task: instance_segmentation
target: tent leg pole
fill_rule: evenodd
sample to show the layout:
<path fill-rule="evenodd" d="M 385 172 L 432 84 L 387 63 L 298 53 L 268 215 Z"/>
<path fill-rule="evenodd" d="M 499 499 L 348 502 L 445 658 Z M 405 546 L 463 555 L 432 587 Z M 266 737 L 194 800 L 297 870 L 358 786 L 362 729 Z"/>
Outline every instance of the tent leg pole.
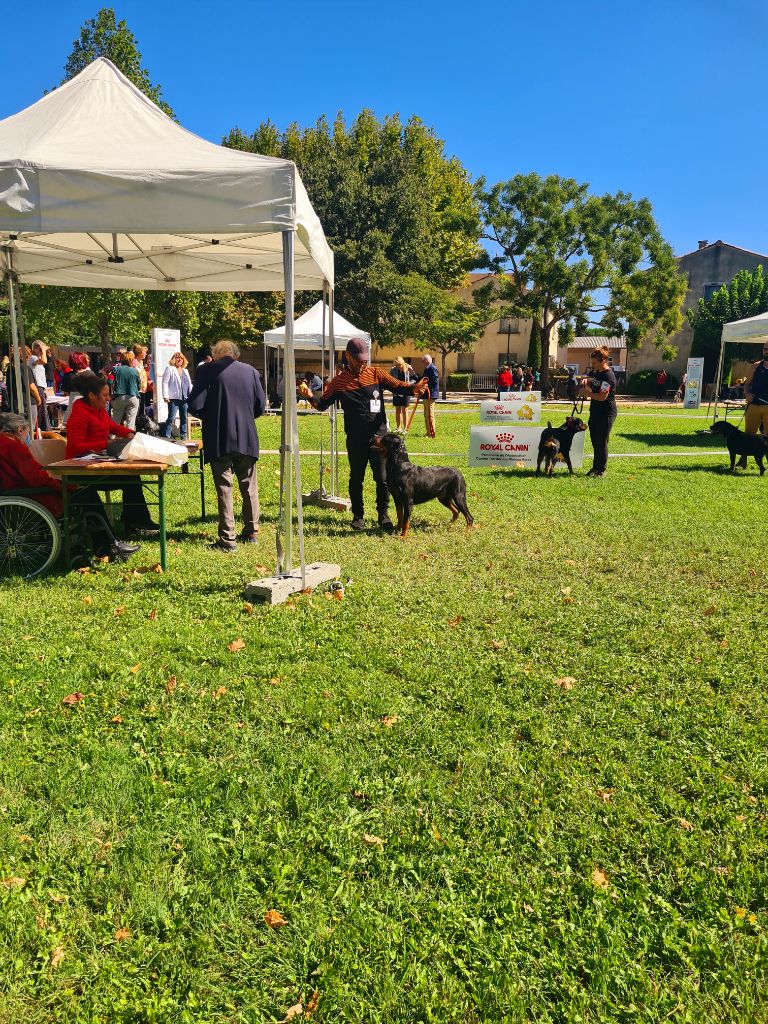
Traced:
<path fill-rule="evenodd" d="M 330 416 L 329 431 L 330 435 L 329 446 L 329 462 L 331 471 L 330 488 L 331 495 L 339 496 L 338 477 L 338 455 L 336 425 L 337 408 L 335 402 L 330 408 Z M 335 359 L 334 307 L 334 290 L 333 286 L 328 286 L 329 345 L 329 375 L 332 380 L 336 372 Z"/>
<path fill-rule="evenodd" d="M 724 354 L 726 342 L 721 340 L 721 346 L 716 377 L 714 403 L 714 411 L 713 415 L 715 420 L 717 419 L 717 410 L 719 401 L 719 397 L 722 384 L 722 380 L 724 365 Z"/>
<path fill-rule="evenodd" d="M 293 460 L 296 489 L 297 523 L 302 589 L 306 588 L 306 566 L 304 554 L 303 516 L 301 488 L 301 473 L 296 394 L 294 342 L 294 232 L 285 230 L 282 234 L 286 316 L 283 401 L 283 435 L 286 440 L 286 468 Z M 293 482 L 289 471 L 286 475 L 289 482 L 286 495 L 286 569 L 289 573 L 292 568 L 292 538 L 288 540 L 292 523 Z"/>
<path fill-rule="evenodd" d="M 16 300 L 16 293 L 11 251 L 10 247 L 4 247 L 7 268 L 4 274 L 7 294 L 12 355 L 14 370 L 14 377 L 17 413 L 22 416 L 26 416 L 31 423 L 31 395 L 29 399 L 30 408 L 27 414 L 24 391 L 26 359 L 22 360 L 21 353 Z"/>
<path fill-rule="evenodd" d="M 266 405 L 268 411 L 270 407 L 269 396 L 268 356 L 268 348 L 265 341 L 263 344 L 264 354 L 264 378 L 263 382 L 266 398 Z"/>

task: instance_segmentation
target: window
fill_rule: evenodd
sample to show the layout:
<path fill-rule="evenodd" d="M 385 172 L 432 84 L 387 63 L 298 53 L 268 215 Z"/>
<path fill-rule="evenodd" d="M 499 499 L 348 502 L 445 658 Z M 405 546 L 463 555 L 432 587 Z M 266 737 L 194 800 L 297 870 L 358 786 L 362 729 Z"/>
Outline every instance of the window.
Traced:
<path fill-rule="evenodd" d="M 466 372 L 470 373 L 474 372 L 474 352 L 469 352 L 467 353 L 459 353 L 457 361 L 457 372 Z"/>
<path fill-rule="evenodd" d="M 723 287 L 722 283 L 711 283 L 705 285 L 703 291 L 703 297 L 705 302 L 708 302 L 712 296 L 722 287 Z"/>
<path fill-rule="evenodd" d="M 498 334 L 515 334 L 520 333 L 519 318 L 501 318 L 498 322 L 499 325 L 498 330 Z"/>

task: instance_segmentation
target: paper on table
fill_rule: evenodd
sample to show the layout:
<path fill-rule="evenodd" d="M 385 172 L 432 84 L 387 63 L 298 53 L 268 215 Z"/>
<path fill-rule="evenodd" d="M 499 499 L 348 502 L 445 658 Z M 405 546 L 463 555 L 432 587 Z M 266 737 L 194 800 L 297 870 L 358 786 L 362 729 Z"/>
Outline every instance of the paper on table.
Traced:
<path fill-rule="evenodd" d="M 72 461 L 118 461 L 110 456 L 104 454 L 91 453 L 76 458 Z"/>

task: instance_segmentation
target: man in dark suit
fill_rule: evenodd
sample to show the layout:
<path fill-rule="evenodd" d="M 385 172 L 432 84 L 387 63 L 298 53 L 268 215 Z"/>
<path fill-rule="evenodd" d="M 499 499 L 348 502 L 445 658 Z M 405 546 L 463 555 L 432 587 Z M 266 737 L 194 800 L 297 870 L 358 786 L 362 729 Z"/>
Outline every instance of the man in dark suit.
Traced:
<path fill-rule="evenodd" d="M 233 341 L 222 340 L 212 348 L 213 361 L 198 367 L 189 402 L 190 411 L 199 415 L 202 421 L 203 444 L 207 461 L 211 466 L 218 501 L 219 519 L 219 539 L 212 547 L 229 552 L 236 550 L 236 541 L 232 494 L 233 474 L 237 477 L 243 504 L 243 529 L 239 539 L 255 544 L 259 528 L 259 504 L 256 468 L 259 452 L 259 443 L 254 421 L 265 409 L 265 396 L 258 372 L 253 367 L 239 362 L 240 351 Z"/>

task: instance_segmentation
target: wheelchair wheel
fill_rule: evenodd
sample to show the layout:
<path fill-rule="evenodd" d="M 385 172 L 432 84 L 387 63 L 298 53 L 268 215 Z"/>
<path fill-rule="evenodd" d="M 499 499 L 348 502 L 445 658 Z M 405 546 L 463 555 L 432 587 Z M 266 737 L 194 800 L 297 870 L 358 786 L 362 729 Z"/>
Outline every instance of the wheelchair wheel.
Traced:
<path fill-rule="evenodd" d="M 43 573 L 55 564 L 60 552 L 62 541 L 60 526 L 55 516 L 41 504 L 23 496 L 13 497 L 0 497 L 0 576 L 18 576 L 28 579 Z"/>

